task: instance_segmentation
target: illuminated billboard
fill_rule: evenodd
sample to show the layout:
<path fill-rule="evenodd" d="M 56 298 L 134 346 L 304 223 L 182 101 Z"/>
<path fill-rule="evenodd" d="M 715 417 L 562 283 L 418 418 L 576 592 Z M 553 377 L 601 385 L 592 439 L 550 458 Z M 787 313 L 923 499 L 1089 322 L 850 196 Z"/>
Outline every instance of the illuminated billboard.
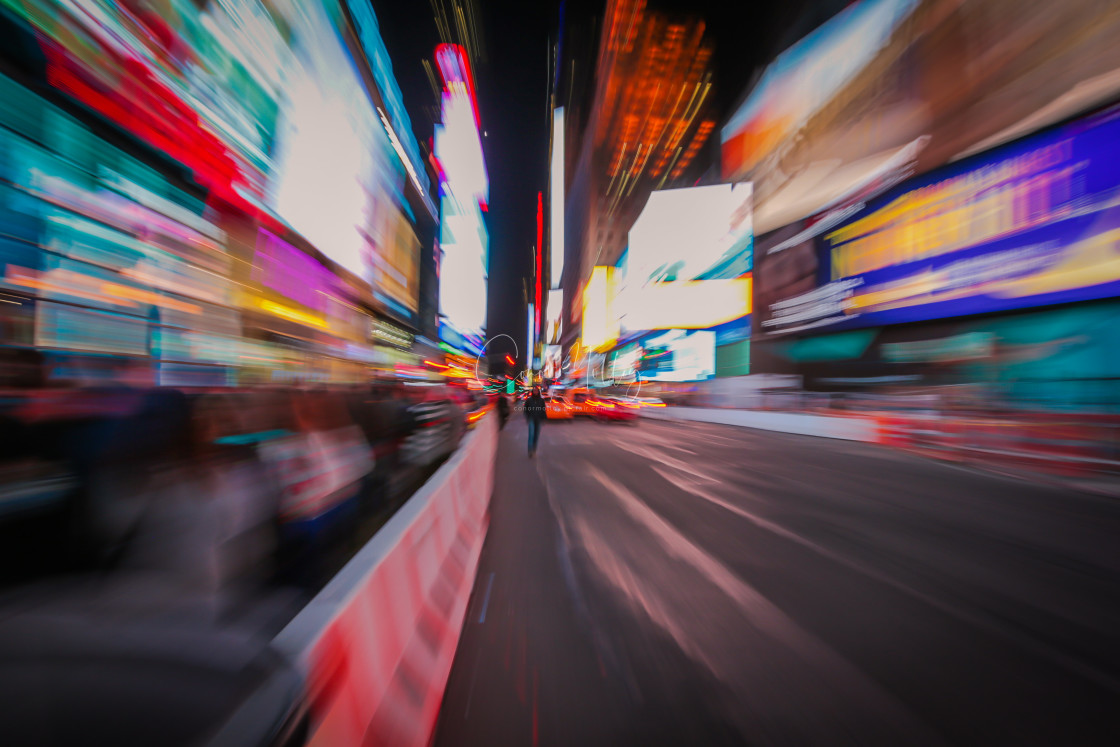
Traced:
<path fill-rule="evenodd" d="M 773 333 L 889 324 L 984 313 L 1114 296 L 1120 293 L 1120 129 L 1120 108 L 1096 115 L 917 178 L 889 192 L 817 239 L 818 274 L 816 288 L 770 303 L 761 327 Z"/>
<path fill-rule="evenodd" d="M 550 287 L 555 289 L 561 286 L 564 263 L 565 239 L 564 225 L 565 205 L 564 189 L 565 185 L 565 111 L 563 107 L 558 107 L 553 112 L 549 197 L 550 207 Z M 553 306 L 549 303 L 549 311 L 551 316 Z"/>
<path fill-rule="evenodd" d="M 1115 4 L 1078 0 L 1020 11 L 1019 4 L 993 0 L 943 3 L 939 0 L 864 0 L 854 3 L 776 58 L 722 129 L 722 176 L 727 181 L 754 181 L 756 234 L 765 234 L 828 209 L 872 198 L 907 178 L 1001 145 L 1120 99 L 1120 14 L 1115 13 Z"/>
<path fill-rule="evenodd" d="M 405 208 L 404 188 L 407 170 L 395 150 L 380 114 L 373 108 L 354 62 L 325 11 L 310 3 L 296 16 L 295 28 L 300 34 L 299 63 L 290 67 L 284 121 L 277 138 L 274 210 L 330 259 L 370 284 L 374 297 L 386 311 L 409 319 L 419 307 L 419 242 Z"/>
<path fill-rule="evenodd" d="M 423 183 L 412 162 L 418 149 L 399 108 L 391 71 L 379 56 L 373 72 L 391 111 L 386 119 L 377 111 L 342 37 L 343 20 L 338 4 L 321 2 L 233 0 L 217 3 L 170 0 L 159 3 L 43 0 L 5 4 L 34 26 L 46 60 L 46 78 L 51 85 L 184 166 L 209 195 L 257 220 L 288 225 L 335 263 L 370 284 L 374 297 L 399 316 L 412 316 L 418 305 L 418 247 L 402 191 L 407 177 Z M 361 31 L 364 42 L 375 43 L 376 21 Z"/>
<path fill-rule="evenodd" d="M 714 280 L 649 283 L 636 291 L 628 293 L 620 292 L 615 304 L 621 328 L 626 331 L 666 329 L 706 329 L 739 319 L 751 313 L 752 277 L 748 275 L 739 278 Z"/>
<path fill-rule="evenodd" d="M 684 382 L 705 380 L 715 376 L 716 333 L 709 331 L 694 331 L 670 330 L 623 347 L 612 354 L 608 370 L 612 379 L 618 383 L 630 383 L 640 381 Z"/>
<path fill-rule="evenodd" d="M 864 0 L 853 4 L 780 55 L 766 70 L 749 97 L 732 116 L 722 130 L 722 157 L 724 178 L 743 179 L 765 158 L 835 96 L 838 91 L 869 64 L 882 49 L 899 23 L 918 5 L 918 0 Z"/>
<path fill-rule="evenodd" d="M 561 377 L 562 369 L 562 348 L 558 345 L 549 345 L 544 348 L 544 356 L 542 372 L 543 379 L 557 379 Z"/>
<path fill-rule="evenodd" d="M 441 102 L 443 120 L 434 128 L 435 155 L 440 167 L 441 224 L 440 229 L 440 337 L 452 345 L 462 338 L 479 346 L 486 322 L 488 259 L 488 234 L 484 214 L 487 208 L 489 185 L 479 133 L 479 122 L 472 75 L 465 51 L 457 45 L 443 44 L 437 48 L 436 59 L 444 84 Z"/>
<path fill-rule="evenodd" d="M 34 26 L 45 56 L 47 82 L 189 168 L 198 183 L 238 205 L 258 205 L 264 197 L 272 167 L 270 155 L 279 120 L 285 72 L 293 56 L 285 30 L 287 23 L 260 4 L 245 1 L 215 4 L 200 4 L 181 0 L 158 4 L 158 10 L 145 3 L 121 4 L 102 0 L 74 3 L 55 0 L 2 3 Z"/>
<path fill-rule="evenodd" d="M 614 282 L 614 267 L 596 266 L 593 270 L 583 294 L 582 304 L 583 344 L 590 350 L 595 350 L 608 345 L 619 337 L 619 324 L 614 308 L 615 293 Z"/>
<path fill-rule="evenodd" d="M 546 344 L 559 344 L 562 333 L 563 290 L 551 290 L 548 294 L 545 336 L 544 340 Z"/>
<path fill-rule="evenodd" d="M 656 191 L 650 194 L 647 204 L 629 231 L 628 274 L 630 282 L 695 280 L 738 277 L 750 271 L 752 259 L 751 183 L 734 185 L 726 184 Z"/>
<path fill-rule="evenodd" d="M 380 31 L 378 22 L 369 0 L 345 0 L 345 6 L 349 10 L 356 31 L 369 62 L 371 71 L 388 113 L 384 124 L 392 140 L 400 145 L 400 156 L 411 178 L 415 181 L 418 191 L 426 199 L 430 184 L 419 147 L 412 129 L 411 120 L 404 105 L 402 95 L 392 71 L 392 63 Z"/>
<path fill-rule="evenodd" d="M 629 234 L 629 246 L 620 267 L 615 307 L 623 330 L 630 331 L 683 328 L 706 329 L 745 316 L 751 312 L 751 273 L 753 262 L 753 235 L 751 213 L 751 183 L 734 185 L 724 184 L 653 192 Z"/>

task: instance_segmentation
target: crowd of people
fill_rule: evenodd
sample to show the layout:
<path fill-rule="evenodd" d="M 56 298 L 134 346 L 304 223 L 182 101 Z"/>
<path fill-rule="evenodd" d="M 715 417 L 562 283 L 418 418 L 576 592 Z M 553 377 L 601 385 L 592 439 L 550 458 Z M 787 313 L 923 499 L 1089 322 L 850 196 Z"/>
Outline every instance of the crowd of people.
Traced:
<path fill-rule="evenodd" d="M 219 600 L 274 583 L 314 590 L 365 537 L 372 518 L 389 511 L 407 484 L 414 484 L 455 449 L 467 426 L 467 414 L 485 403 L 466 389 L 437 385 L 411 386 L 398 382 L 345 387 L 188 390 L 141 385 L 119 376 L 97 383 L 65 387 L 7 388 L 0 393 L 0 578 L 6 588 L 53 576 L 94 572 L 141 575 L 182 593 Z"/>

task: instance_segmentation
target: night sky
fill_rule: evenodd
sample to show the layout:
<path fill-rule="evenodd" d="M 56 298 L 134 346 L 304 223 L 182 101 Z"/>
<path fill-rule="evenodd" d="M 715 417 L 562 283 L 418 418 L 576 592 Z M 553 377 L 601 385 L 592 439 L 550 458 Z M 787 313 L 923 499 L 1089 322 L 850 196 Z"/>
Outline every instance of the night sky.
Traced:
<path fill-rule="evenodd" d="M 483 147 L 490 176 L 490 261 L 488 335 L 511 334 L 524 349 L 526 311 L 522 288 L 529 286 L 533 262 L 537 192 L 547 190 L 550 116 L 547 99 L 549 41 L 558 35 L 559 1 L 476 0 L 481 14 L 484 59 L 476 62 L 475 74 L 484 136 Z M 650 9 L 703 16 L 707 21 L 707 33 L 715 45 L 716 86 L 715 99 L 721 123 L 741 101 L 759 66 L 849 3 L 841 0 L 793 0 L 760 2 L 756 0 L 651 0 Z M 422 59 L 431 59 L 439 38 L 430 2 L 420 0 L 372 0 L 418 140 L 429 142 L 438 105 L 422 65 Z M 606 1 L 570 0 L 565 12 L 602 15 Z"/>

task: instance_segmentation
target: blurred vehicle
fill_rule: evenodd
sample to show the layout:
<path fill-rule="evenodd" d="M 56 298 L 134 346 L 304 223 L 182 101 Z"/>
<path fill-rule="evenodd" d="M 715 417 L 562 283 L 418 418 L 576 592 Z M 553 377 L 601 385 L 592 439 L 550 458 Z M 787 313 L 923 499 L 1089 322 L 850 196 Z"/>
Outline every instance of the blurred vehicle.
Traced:
<path fill-rule="evenodd" d="M 156 590 L 127 585 L 107 590 L 108 584 L 101 580 L 88 591 L 41 589 L 6 600 L 0 626 L 0 729 L 6 743 L 53 745 L 250 745 L 262 747 L 294 747 L 305 743 L 309 721 L 304 684 L 295 666 L 269 646 L 269 636 L 199 623 L 196 609 L 179 597 L 161 612 L 138 607 L 138 599 L 149 599 Z"/>
<path fill-rule="evenodd" d="M 611 397 L 598 397 L 588 400 L 588 404 L 593 410 L 593 417 L 601 421 L 636 421 L 639 416 L 640 403 L 631 398 Z"/>
<path fill-rule="evenodd" d="M 472 428 L 492 406 L 489 400 L 482 392 L 472 392 L 466 389 L 456 387 L 452 389 L 455 400 L 464 414 L 466 428 Z"/>
<path fill-rule="evenodd" d="M 658 397 L 637 397 L 635 398 L 642 406 L 655 407 L 665 407 L 666 403 Z"/>
<path fill-rule="evenodd" d="M 548 398 L 546 406 L 546 418 L 550 420 L 571 420 L 574 416 L 572 405 L 564 398 L 559 396 L 553 396 Z"/>
<path fill-rule="evenodd" d="M 407 412 L 410 428 L 402 448 L 402 461 L 409 466 L 430 467 L 441 459 L 451 454 L 458 445 L 466 430 L 466 415 L 462 407 L 441 388 L 437 387 L 411 388 L 409 395 L 411 402 Z"/>
<path fill-rule="evenodd" d="M 596 409 L 593 403 L 594 399 L 586 388 L 570 390 L 569 397 L 569 402 L 573 415 L 578 415 L 592 417 L 596 416 Z"/>

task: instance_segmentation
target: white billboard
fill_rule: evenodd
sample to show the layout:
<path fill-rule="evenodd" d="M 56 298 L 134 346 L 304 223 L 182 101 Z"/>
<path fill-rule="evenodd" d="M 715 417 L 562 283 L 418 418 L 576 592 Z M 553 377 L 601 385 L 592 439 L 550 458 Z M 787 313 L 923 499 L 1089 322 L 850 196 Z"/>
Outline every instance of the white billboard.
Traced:
<path fill-rule="evenodd" d="M 544 340 L 546 344 L 558 344 L 562 333 L 562 325 L 561 320 L 563 308 L 563 290 L 552 290 L 548 292 L 545 337 Z"/>
<path fill-rule="evenodd" d="M 629 233 L 629 281 L 633 283 L 735 278 L 751 271 L 752 263 L 753 237 L 751 213 L 752 188 L 750 183 L 724 184 L 653 192 Z"/>
<path fill-rule="evenodd" d="M 484 213 L 489 196 L 489 183 L 478 130 L 477 108 L 469 64 L 461 47 L 445 44 L 437 48 L 436 58 L 444 84 L 442 96 L 442 120 L 434 129 L 435 153 L 441 169 L 441 206 L 439 286 L 440 313 L 444 317 L 440 337 L 454 345 L 458 344 L 456 336 L 444 330 L 446 324 L 479 346 L 486 322 L 488 259 L 488 233 Z"/>
<path fill-rule="evenodd" d="M 751 272 L 753 265 L 753 237 L 751 213 L 752 188 L 750 182 L 736 185 L 724 184 L 653 192 L 629 234 L 629 244 L 617 283 L 618 294 L 614 305 L 622 330 L 635 331 L 662 329 L 705 329 L 737 319 L 751 313 Z"/>
<path fill-rule="evenodd" d="M 564 172 L 565 162 L 565 113 L 563 107 L 557 107 L 553 113 L 552 147 L 550 181 L 550 287 L 554 289 L 560 288 L 564 264 L 564 217 L 565 197 L 564 192 L 565 176 Z M 549 303 L 550 314 L 553 306 Z"/>

